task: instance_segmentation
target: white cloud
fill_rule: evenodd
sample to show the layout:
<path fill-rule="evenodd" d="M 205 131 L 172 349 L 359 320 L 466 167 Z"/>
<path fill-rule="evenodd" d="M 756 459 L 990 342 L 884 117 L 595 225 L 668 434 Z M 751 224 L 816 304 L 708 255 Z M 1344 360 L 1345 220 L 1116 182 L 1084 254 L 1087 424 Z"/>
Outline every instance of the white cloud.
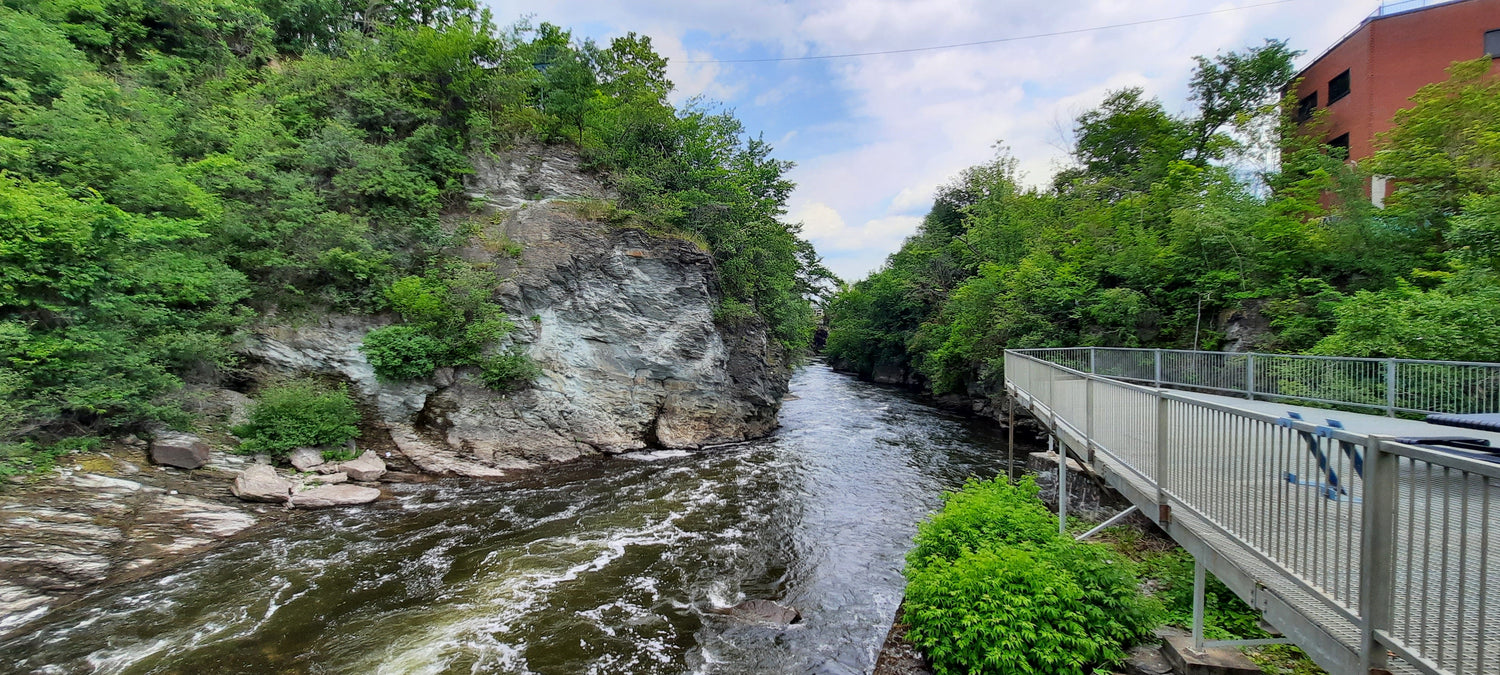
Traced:
<path fill-rule="evenodd" d="M 778 153 L 799 161 L 791 176 L 800 184 L 789 207 L 837 273 L 856 278 L 881 261 L 917 223 L 934 190 L 964 168 L 991 158 L 995 141 L 1003 141 L 1017 158 L 1027 181 L 1041 186 L 1067 158 L 1066 149 L 1073 117 L 1097 104 L 1110 89 L 1139 85 L 1175 110 L 1184 110 L 1193 56 L 1258 44 L 1264 37 L 1291 38 L 1293 48 L 1308 50 L 1305 63 L 1369 13 L 1372 0 L 1313 0 L 1112 29 L 971 47 L 752 69 L 731 64 L 692 64 L 685 61 L 741 56 L 747 50 L 778 56 L 864 52 L 976 41 L 1099 26 L 1244 6 L 1252 0 L 1082 0 L 1078 2 L 962 0 L 827 0 L 815 3 L 788 3 L 781 0 L 706 0 L 690 3 L 667 0 L 555 0 L 527 3 L 491 1 L 500 19 L 534 12 L 540 20 L 606 25 L 615 35 L 631 30 L 650 35 L 660 51 L 673 60 L 670 71 L 682 98 L 701 94 L 740 106 L 743 117 L 760 108 L 784 109 L 806 96 L 835 96 L 840 105 L 822 107 L 792 128 L 776 128 Z"/>

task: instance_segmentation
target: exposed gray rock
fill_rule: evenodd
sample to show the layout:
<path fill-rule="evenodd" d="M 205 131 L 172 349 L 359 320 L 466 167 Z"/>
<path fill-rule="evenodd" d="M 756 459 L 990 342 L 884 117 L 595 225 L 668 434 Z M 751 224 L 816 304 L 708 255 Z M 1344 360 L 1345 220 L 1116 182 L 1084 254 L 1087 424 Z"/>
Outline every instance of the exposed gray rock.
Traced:
<path fill-rule="evenodd" d="M 377 481 L 386 471 L 386 466 L 383 460 L 371 450 L 367 450 L 355 459 L 340 463 L 338 467 L 340 471 L 346 474 L 352 480 L 370 482 Z"/>
<path fill-rule="evenodd" d="M 732 607 L 715 609 L 710 611 L 745 621 L 785 626 L 797 623 L 801 620 L 800 612 L 794 608 L 773 601 L 756 599 L 746 601 Z"/>
<path fill-rule="evenodd" d="M 204 440 L 193 434 L 167 431 L 158 433 L 150 445 L 150 456 L 152 461 L 158 464 L 188 469 L 196 469 L 207 463 L 210 458 L 210 447 Z"/>
<path fill-rule="evenodd" d="M 231 492 L 242 500 L 277 503 L 285 503 L 294 486 L 292 482 L 282 477 L 275 472 L 274 468 L 267 464 L 253 464 L 240 473 L 235 479 L 231 487 Z"/>
<path fill-rule="evenodd" d="M 1241 305 L 1225 311 L 1218 317 L 1218 322 L 1223 326 L 1224 340 L 1221 350 L 1228 352 L 1241 352 L 1252 351 L 1260 347 L 1272 338 L 1271 320 L 1262 310 L 1265 305 L 1265 300 L 1247 300 Z"/>
<path fill-rule="evenodd" d="M 312 475 L 301 479 L 301 485 L 335 484 L 347 482 L 349 478 L 348 474 L 343 472 L 335 472 L 337 473 Z"/>
<path fill-rule="evenodd" d="M 379 489 L 348 484 L 328 485 L 297 492 L 291 496 L 289 504 L 294 508 L 319 508 L 363 504 L 375 501 L 381 494 Z"/>
<path fill-rule="evenodd" d="M 40 616 L 56 604 L 57 599 L 159 563 L 243 531 L 255 522 L 255 516 L 236 506 L 181 492 L 188 489 L 210 493 L 222 492 L 222 480 L 200 472 L 143 472 L 129 478 L 63 469 L 46 480 L 0 494 L 0 612 L 0 635 Z M 137 454 L 107 456 L 115 467 L 128 464 Z"/>
<path fill-rule="evenodd" d="M 249 413 L 254 405 L 254 400 L 242 393 L 228 389 L 215 389 L 212 394 L 209 402 L 213 407 L 215 412 L 231 427 L 243 425 L 249 422 Z"/>
<path fill-rule="evenodd" d="M 1143 644 L 1133 648 L 1124 664 L 1125 675 L 1170 675 L 1173 670 L 1172 666 L 1164 655 L 1160 646 L 1156 644 Z"/>
<path fill-rule="evenodd" d="M 789 374 L 783 353 L 758 320 L 731 328 L 717 325 L 713 317 L 721 298 L 712 256 L 690 242 L 589 220 L 574 198 L 609 198 L 609 192 L 583 171 L 575 152 L 525 145 L 497 156 L 478 158 L 470 195 L 487 203 L 483 230 L 457 251 L 467 259 L 491 266 L 503 280 L 496 296 L 518 327 L 499 348 L 524 350 L 540 366 L 542 376 L 518 392 L 503 393 L 486 388 L 469 368 L 438 370 L 430 380 L 397 384 L 379 381 L 359 347 L 365 334 L 389 319 L 328 316 L 311 325 L 261 327 L 243 349 L 273 371 L 329 373 L 346 379 L 373 405 L 398 446 L 423 472 L 492 477 L 509 470 L 649 447 L 690 448 L 757 437 L 773 431 Z M 523 247 L 519 261 L 496 249 L 492 242 L 509 240 Z"/>
<path fill-rule="evenodd" d="M 289 453 L 288 460 L 296 470 L 305 472 L 310 471 L 314 468 L 325 463 L 321 450 L 316 448 L 304 447 L 294 449 Z"/>
<path fill-rule="evenodd" d="M 423 438 L 410 426 L 399 425 L 391 425 L 390 432 L 392 439 L 403 454 L 425 473 L 443 476 L 459 476 L 475 478 L 498 478 L 507 475 L 506 470 L 459 457 L 456 453 L 446 447 L 432 443 Z M 529 468 L 535 465 L 518 460 L 512 460 L 510 468 Z"/>

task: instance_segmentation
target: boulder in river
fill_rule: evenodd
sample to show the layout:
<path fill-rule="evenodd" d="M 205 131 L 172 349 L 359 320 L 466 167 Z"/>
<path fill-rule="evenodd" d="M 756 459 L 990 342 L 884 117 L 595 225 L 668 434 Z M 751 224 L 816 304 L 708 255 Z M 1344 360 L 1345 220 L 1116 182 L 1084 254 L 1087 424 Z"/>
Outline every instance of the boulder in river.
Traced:
<path fill-rule="evenodd" d="M 294 493 L 290 498 L 289 505 L 295 508 L 319 508 L 363 504 L 375 501 L 381 494 L 379 489 L 348 484 L 339 484 L 335 485 L 326 485 Z"/>
<path fill-rule="evenodd" d="M 321 450 L 310 447 L 301 447 L 295 449 L 289 454 L 288 458 L 293 467 L 300 471 L 305 472 L 310 471 L 314 468 L 325 463 Z"/>
<path fill-rule="evenodd" d="M 338 465 L 339 471 L 346 473 L 351 480 L 370 482 L 377 481 L 386 471 L 386 466 L 383 460 L 371 450 L 367 450 L 354 460 L 343 462 Z"/>
<path fill-rule="evenodd" d="M 235 479 L 231 487 L 231 492 L 242 500 L 278 503 L 285 503 L 294 486 L 292 482 L 282 477 L 275 472 L 274 468 L 267 464 L 254 464 L 241 472 Z"/>
<path fill-rule="evenodd" d="M 210 449 L 207 443 L 194 434 L 168 431 L 158 433 L 150 445 L 150 456 L 153 462 L 163 465 L 195 470 L 207 463 L 210 458 Z"/>
<path fill-rule="evenodd" d="M 784 627 L 801 621 L 800 612 L 794 608 L 773 601 L 756 599 L 746 601 L 728 608 L 717 608 L 710 611 L 748 622 L 770 624 Z"/>
<path fill-rule="evenodd" d="M 337 473 L 311 475 L 302 479 L 301 485 L 324 485 L 344 483 L 349 480 L 348 475 L 343 472 L 335 472 Z"/>

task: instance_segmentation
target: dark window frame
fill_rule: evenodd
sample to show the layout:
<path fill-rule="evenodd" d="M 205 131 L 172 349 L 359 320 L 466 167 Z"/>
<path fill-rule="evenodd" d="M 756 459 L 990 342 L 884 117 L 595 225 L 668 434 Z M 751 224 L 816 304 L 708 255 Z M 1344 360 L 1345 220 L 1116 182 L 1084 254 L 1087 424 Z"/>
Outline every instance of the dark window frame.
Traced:
<path fill-rule="evenodd" d="M 1309 121 L 1313 116 L 1318 107 L 1318 92 L 1314 91 L 1307 96 L 1299 100 L 1295 113 L 1295 121 L 1300 124 Z"/>
<path fill-rule="evenodd" d="M 1346 132 L 1326 141 L 1324 144 L 1330 148 L 1341 148 L 1345 150 L 1346 159 L 1348 154 L 1350 146 L 1350 134 Z"/>
<path fill-rule="evenodd" d="M 1500 28 L 1487 31 L 1484 34 L 1483 42 L 1485 53 L 1493 59 L 1500 58 Z"/>
<path fill-rule="evenodd" d="M 1328 106 L 1347 97 L 1352 91 L 1352 79 L 1350 70 L 1346 70 L 1332 78 L 1328 82 Z M 1336 88 L 1336 84 L 1341 84 L 1341 88 Z"/>

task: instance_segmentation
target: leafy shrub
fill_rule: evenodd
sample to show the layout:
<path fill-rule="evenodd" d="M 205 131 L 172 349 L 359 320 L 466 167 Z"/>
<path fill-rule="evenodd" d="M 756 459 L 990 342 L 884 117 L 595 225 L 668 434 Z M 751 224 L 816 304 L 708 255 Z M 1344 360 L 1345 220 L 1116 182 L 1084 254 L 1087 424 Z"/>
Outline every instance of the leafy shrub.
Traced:
<path fill-rule="evenodd" d="M 964 553 L 997 544 L 1022 544 L 1041 545 L 1054 541 L 1058 535 L 1056 520 L 1037 500 L 1038 487 L 1030 475 L 1013 484 L 1002 477 L 988 482 L 971 478 L 961 490 L 944 493 L 944 508 L 921 526 L 915 539 L 916 546 L 907 557 L 909 566 L 922 567 L 936 560 L 952 562 Z"/>
<path fill-rule="evenodd" d="M 379 377 L 384 380 L 401 381 L 426 377 L 432 374 L 446 354 L 447 349 L 442 343 L 419 328 L 409 325 L 393 325 L 372 330 L 365 337 L 359 349 L 365 354 Z"/>
<path fill-rule="evenodd" d="M 713 318 L 717 325 L 734 328 L 744 326 L 760 317 L 754 307 L 739 301 L 726 298 L 721 301 L 714 311 Z"/>
<path fill-rule="evenodd" d="M 485 358 L 480 361 L 481 377 L 488 387 L 497 391 L 510 391 L 540 376 L 542 370 L 527 354 L 517 348 L 503 353 Z"/>
<path fill-rule="evenodd" d="M 1148 634 L 1157 623 L 1160 612 L 1156 604 L 1140 595 L 1134 564 L 1105 545 L 1078 543 L 1057 534 L 1053 518 L 1035 497 L 1038 489 L 1029 477 L 1014 485 L 1002 477 L 989 481 L 970 480 L 962 490 L 945 495 L 945 508 L 919 527 L 916 549 L 908 556 L 905 620 L 911 627 L 908 637 L 931 659 L 937 673 L 1048 673 L 1079 675 L 1124 659 L 1128 645 Z"/>
<path fill-rule="evenodd" d="M 387 301 L 408 323 L 370 331 L 361 347 L 382 379 L 398 381 L 427 377 L 438 367 L 478 366 L 486 373 L 484 380 L 503 383 L 502 390 L 512 389 L 517 381 L 534 377 L 533 368 L 527 368 L 528 361 L 515 355 L 486 356 L 493 344 L 515 328 L 492 298 L 498 281 L 490 266 L 451 262 L 421 277 L 409 276 L 395 281 L 385 292 Z"/>
<path fill-rule="evenodd" d="M 337 446 L 359 435 L 360 413 L 344 387 L 328 388 L 307 380 L 296 380 L 264 389 L 249 415 L 249 422 L 234 429 L 234 433 L 244 439 L 239 449 L 246 453 L 259 452 L 283 453 L 298 447 Z"/>

